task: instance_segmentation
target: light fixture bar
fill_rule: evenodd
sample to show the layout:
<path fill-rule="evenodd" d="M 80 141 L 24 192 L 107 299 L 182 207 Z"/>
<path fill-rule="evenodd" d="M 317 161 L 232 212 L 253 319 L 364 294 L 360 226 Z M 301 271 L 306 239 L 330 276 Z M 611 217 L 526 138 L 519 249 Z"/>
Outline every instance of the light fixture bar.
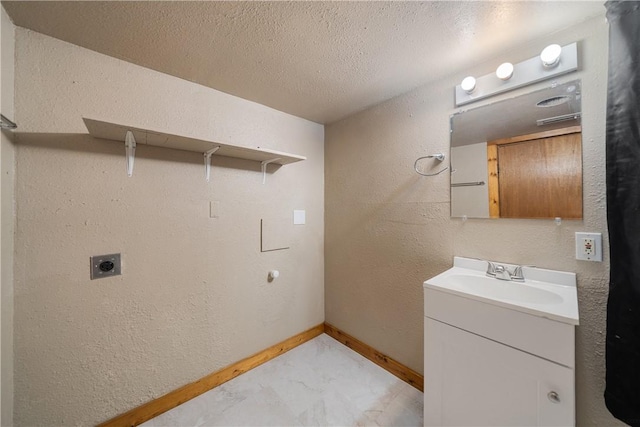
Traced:
<path fill-rule="evenodd" d="M 578 57 L 577 44 L 575 42 L 562 47 L 561 54 L 558 64 L 551 68 L 545 68 L 543 65 L 539 55 L 527 60 L 514 64 L 513 75 L 509 80 L 504 81 L 497 78 L 495 72 L 476 78 L 475 88 L 471 94 L 462 89 L 461 85 L 455 86 L 455 102 L 456 106 L 461 106 L 484 99 L 488 97 L 568 73 L 572 72 L 578 69 Z"/>

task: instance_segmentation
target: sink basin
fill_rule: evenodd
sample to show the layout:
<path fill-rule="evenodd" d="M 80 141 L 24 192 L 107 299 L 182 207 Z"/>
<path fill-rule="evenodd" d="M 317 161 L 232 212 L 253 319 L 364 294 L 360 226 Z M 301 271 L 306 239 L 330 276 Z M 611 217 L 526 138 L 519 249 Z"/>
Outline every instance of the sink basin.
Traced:
<path fill-rule="evenodd" d="M 574 325 L 578 324 L 579 317 L 577 300 L 576 279 L 575 273 L 558 271 L 529 267 L 523 267 L 524 282 L 502 280 L 486 276 L 487 261 L 458 257 L 454 257 L 454 267 L 424 282 L 425 288 L 449 293 L 483 302 Z M 498 262 L 508 268 L 512 270 L 515 266 Z"/>
<path fill-rule="evenodd" d="M 506 281 L 493 278 L 474 275 L 452 274 L 448 278 L 452 287 L 459 289 L 464 292 L 477 293 L 489 298 L 518 302 L 528 302 L 538 304 L 559 304 L 563 301 L 561 296 L 556 293 L 520 282 Z"/>

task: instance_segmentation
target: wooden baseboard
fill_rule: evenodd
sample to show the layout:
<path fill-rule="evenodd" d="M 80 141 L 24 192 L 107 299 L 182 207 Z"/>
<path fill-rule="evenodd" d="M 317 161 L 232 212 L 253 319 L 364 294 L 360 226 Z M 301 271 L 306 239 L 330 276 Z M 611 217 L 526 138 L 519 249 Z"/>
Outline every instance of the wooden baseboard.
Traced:
<path fill-rule="evenodd" d="M 162 396 L 98 425 L 98 427 L 124 427 L 137 426 L 242 374 L 320 335 L 324 332 L 335 339 L 419 390 L 423 391 L 424 380 L 422 375 L 362 342 L 328 323 L 324 323 L 305 331 L 249 357 L 204 377 L 199 380 L 181 387 Z"/>
<path fill-rule="evenodd" d="M 113 427 L 136 426 L 153 418 L 226 382 L 278 356 L 324 333 L 324 324 L 320 324 L 271 347 L 211 374 L 199 380 L 179 388 L 103 423 L 99 424 L 99 427 Z"/>
<path fill-rule="evenodd" d="M 335 339 L 378 365 L 422 392 L 424 384 L 424 379 L 422 375 L 382 353 L 378 351 L 366 344 L 335 327 L 325 322 L 324 327 L 324 332 Z"/>

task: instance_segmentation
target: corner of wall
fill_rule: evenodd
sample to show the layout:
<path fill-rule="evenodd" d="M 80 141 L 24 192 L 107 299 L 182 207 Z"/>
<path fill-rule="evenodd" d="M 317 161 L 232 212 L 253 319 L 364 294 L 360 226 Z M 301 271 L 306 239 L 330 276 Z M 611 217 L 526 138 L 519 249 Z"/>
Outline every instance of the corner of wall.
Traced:
<path fill-rule="evenodd" d="M 13 384 L 13 260 L 14 205 L 15 195 L 14 188 L 15 152 L 11 131 L 3 130 L 0 136 L 0 170 L 2 178 L 0 189 L 0 262 L 1 289 L 0 320 L 0 424 L 4 426 L 13 426 L 13 403 L 14 399 Z M 0 109 L 3 115 L 14 120 L 14 77 L 15 27 L 3 7 L 0 7 L 1 20 L 0 79 Z"/>

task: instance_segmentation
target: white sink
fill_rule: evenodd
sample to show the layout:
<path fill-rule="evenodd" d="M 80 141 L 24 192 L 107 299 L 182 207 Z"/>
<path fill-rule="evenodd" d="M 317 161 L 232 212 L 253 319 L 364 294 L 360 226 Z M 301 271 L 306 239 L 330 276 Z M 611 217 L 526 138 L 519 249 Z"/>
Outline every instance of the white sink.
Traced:
<path fill-rule="evenodd" d="M 424 383 L 424 425 L 437 427 L 448 426 L 575 426 L 575 329 L 578 322 L 578 311 L 575 273 L 522 267 L 524 282 L 502 280 L 486 276 L 488 261 L 455 257 L 453 267 L 424 283 L 424 376 L 430 380 Z M 513 272 L 515 266 L 493 261 Z"/>
<path fill-rule="evenodd" d="M 487 261 L 458 257 L 454 257 L 454 267 L 424 282 L 425 287 L 496 305 L 574 325 L 578 324 L 578 310 L 575 273 L 549 270 L 530 267 L 523 267 L 524 282 L 502 280 L 486 276 Z M 512 269 L 513 265 L 496 262 Z"/>

